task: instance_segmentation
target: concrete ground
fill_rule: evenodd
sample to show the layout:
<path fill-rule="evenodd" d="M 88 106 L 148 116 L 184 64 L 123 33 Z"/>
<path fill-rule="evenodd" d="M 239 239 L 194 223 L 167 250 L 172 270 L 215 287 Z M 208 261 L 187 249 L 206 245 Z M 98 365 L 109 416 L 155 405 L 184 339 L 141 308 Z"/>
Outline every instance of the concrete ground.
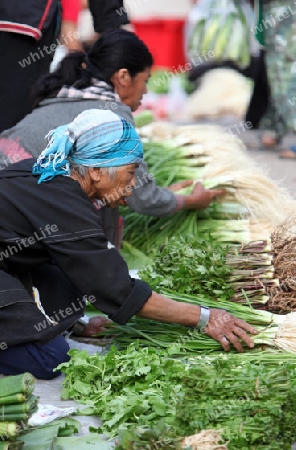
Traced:
<path fill-rule="evenodd" d="M 274 150 L 267 150 L 260 148 L 258 132 L 254 131 L 247 131 L 239 135 L 246 144 L 251 157 L 255 159 L 259 165 L 263 167 L 272 179 L 282 182 L 283 186 L 286 187 L 290 194 L 296 198 L 296 160 L 283 160 L 278 158 L 278 152 Z M 64 401 L 60 399 L 61 385 L 64 379 L 63 375 L 52 381 L 47 381 L 37 380 L 35 393 L 40 398 L 39 402 L 43 404 L 48 404 L 64 408 L 75 405 L 75 401 Z M 80 421 L 82 425 L 82 429 L 81 434 L 88 434 L 88 427 L 91 425 L 96 427 L 100 425 L 100 420 L 96 417 L 77 417 Z M 91 353 L 101 348 L 92 345 L 77 343 L 72 341 L 72 345 L 81 349 L 88 349 Z M 284 140 L 284 145 L 289 145 L 296 144 L 296 136 L 290 135 Z M 291 448 L 296 449 L 296 445 Z"/>
<path fill-rule="evenodd" d="M 48 381 L 46 380 L 36 380 L 34 394 L 39 397 L 39 403 L 45 405 L 51 405 L 60 408 L 78 407 L 77 402 L 70 400 L 62 400 L 60 396 L 62 388 L 62 384 L 64 380 L 64 376 L 63 374 L 53 380 Z M 89 434 L 89 426 L 98 427 L 102 423 L 98 417 L 92 416 L 74 416 L 81 424 L 81 431 L 78 435 L 85 435 Z M 80 350 L 87 350 L 91 354 L 102 350 L 101 347 L 92 345 L 90 344 L 80 343 L 70 339 L 68 341 L 71 348 L 76 348 Z"/>
<path fill-rule="evenodd" d="M 279 159 L 279 151 L 267 149 L 260 147 L 259 135 L 257 131 L 247 131 L 237 136 L 241 137 L 247 146 L 251 157 L 252 157 L 257 161 L 258 165 L 262 166 L 271 179 L 281 182 L 282 186 L 286 188 L 291 195 L 296 199 L 296 160 L 284 159 Z M 286 136 L 281 147 L 283 148 L 287 148 L 291 145 L 296 145 L 296 134 L 291 134 Z"/>

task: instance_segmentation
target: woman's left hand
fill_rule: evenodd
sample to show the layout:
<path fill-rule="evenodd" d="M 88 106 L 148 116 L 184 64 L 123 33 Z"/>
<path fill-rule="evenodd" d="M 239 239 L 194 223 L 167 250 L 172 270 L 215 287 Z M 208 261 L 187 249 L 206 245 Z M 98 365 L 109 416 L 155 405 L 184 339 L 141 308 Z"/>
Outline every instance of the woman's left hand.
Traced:
<path fill-rule="evenodd" d="M 88 324 L 87 324 L 85 329 L 81 335 L 81 336 L 85 337 L 89 337 L 94 336 L 102 332 L 106 331 L 106 329 L 105 325 L 109 323 L 112 323 L 112 321 L 104 317 L 100 316 L 95 316 L 90 319 Z"/>

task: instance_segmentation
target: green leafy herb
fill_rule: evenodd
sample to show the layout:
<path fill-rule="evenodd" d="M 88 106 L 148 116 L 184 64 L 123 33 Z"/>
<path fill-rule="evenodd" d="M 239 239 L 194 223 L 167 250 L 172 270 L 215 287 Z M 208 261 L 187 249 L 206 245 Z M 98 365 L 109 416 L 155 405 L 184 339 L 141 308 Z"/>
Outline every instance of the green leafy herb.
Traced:
<path fill-rule="evenodd" d="M 136 425 L 144 426 L 148 423 L 153 427 L 162 419 L 168 424 L 174 421 L 176 403 L 179 395 L 180 387 L 180 381 L 184 373 L 184 365 L 180 362 L 165 358 L 163 353 L 151 348 L 139 349 L 136 344 L 130 344 L 126 350 L 120 352 L 113 346 L 105 356 L 98 354 L 90 356 L 87 351 L 80 352 L 76 350 L 70 350 L 71 360 L 59 366 L 62 371 L 66 373 L 66 379 L 62 394 L 62 398 L 73 398 L 87 405 L 89 409 L 83 410 L 83 414 L 97 414 L 105 421 L 100 431 L 110 436 L 115 436 L 120 429 L 127 429 Z"/>
<path fill-rule="evenodd" d="M 155 254 L 152 263 L 140 270 L 139 275 L 141 279 L 148 282 L 153 289 L 157 291 L 165 287 L 179 293 L 208 295 L 212 297 L 219 297 L 219 299 L 228 299 L 233 296 L 234 292 L 231 281 L 228 280 L 233 269 L 225 264 L 226 258 L 228 251 L 228 247 L 220 244 L 210 238 L 188 236 L 184 237 L 179 236 L 166 241 Z"/>

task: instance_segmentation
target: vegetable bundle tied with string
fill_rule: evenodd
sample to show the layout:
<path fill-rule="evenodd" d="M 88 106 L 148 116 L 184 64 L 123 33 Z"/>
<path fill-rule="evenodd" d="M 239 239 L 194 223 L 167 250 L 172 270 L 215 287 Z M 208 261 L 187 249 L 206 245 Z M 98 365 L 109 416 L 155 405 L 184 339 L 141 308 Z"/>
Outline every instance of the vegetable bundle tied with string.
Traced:
<path fill-rule="evenodd" d="M 5 448 L 17 449 L 21 448 L 21 443 L 12 444 L 8 441 L 14 440 L 25 428 L 26 430 L 28 420 L 37 409 L 37 404 L 38 398 L 32 394 L 35 384 L 35 378 L 28 372 L 14 376 L 8 376 L 0 379 L 0 434 L 7 442 L 1 441 Z"/>
<path fill-rule="evenodd" d="M 221 352 L 222 348 L 221 344 L 205 334 L 200 332 L 195 329 L 189 329 L 183 326 L 172 324 L 162 323 L 139 318 L 133 318 L 124 326 L 115 324 L 110 326 L 104 333 L 104 335 L 112 335 L 114 344 L 122 348 L 137 340 L 141 347 L 167 348 L 172 345 L 178 343 L 177 349 L 181 357 L 187 354 L 208 354 L 214 352 Z M 218 301 L 205 296 L 191 295 L 179 295 L 168 290 L 164 289 L 159 292 L 172 299 L 182 302 L 222 309 L 254 326 L 259 332 L 257 336 L 252 336 L 255 345 L 255 349 L 268 347 L 285 350 L 286 352 L 296 353 L 296 313 L 291 313 L 285 316 L 276 315 L 267 311 L 257 310 L 251 308 L 234 302 L 224 301 Z"/>

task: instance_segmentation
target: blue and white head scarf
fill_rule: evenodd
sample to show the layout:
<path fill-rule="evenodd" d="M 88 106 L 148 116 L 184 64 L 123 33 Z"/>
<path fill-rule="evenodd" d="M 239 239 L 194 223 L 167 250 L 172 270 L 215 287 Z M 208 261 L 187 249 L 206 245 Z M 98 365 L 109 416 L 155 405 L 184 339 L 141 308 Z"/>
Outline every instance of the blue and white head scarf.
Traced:
<path fill-rule="evenodd" d="M 106 110 L 91 109 L 85 111 L 79 115 L 69 124 L 58 127 L 47 135 L 50 140 L 48 145 L 38 158 L 32 169 L 33 174 L 41 175 L 38 181 L 40 183 L 51 180 L 58 175 L 70 176 L 71 172 L 70 167 L 69 160 L 81 165 L 89 167 L 113 167 L 126 165 L 141 162 L 143 158 L 143 147 L 139 136 L 133 126 L 112 111 Z"/>

